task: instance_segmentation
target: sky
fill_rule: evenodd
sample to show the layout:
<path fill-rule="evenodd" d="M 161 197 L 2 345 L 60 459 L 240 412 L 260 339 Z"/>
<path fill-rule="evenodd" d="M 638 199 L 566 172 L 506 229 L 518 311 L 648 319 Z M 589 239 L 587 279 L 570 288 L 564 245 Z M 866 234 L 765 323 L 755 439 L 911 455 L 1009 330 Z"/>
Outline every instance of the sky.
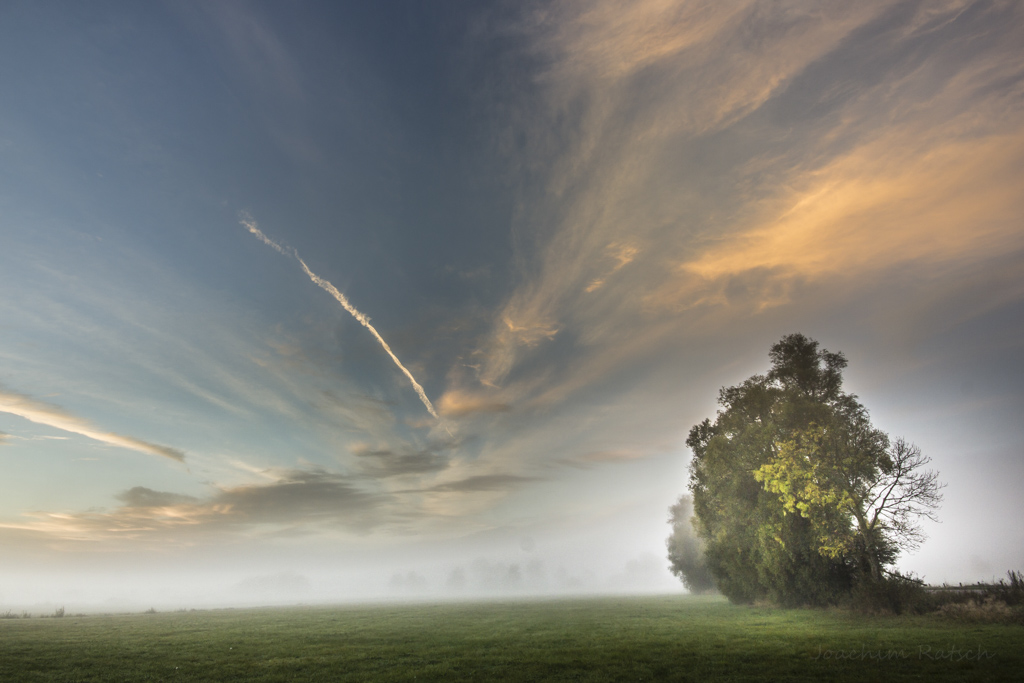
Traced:
<path fill-rule="evenodd" d="M 984 580 L 1024 567 L 1024 217 L 1024 4 L 1007 0 L 710 2 L 685 0 L 278 2 L 11 2 L 0 5 L 0 538 L 0 607 L 64 604 L 71 609 L 489 595 L 683 591 L 665 559 L 668 507 L 686 491 L 689 427 L 715 414 L 718 391 L 768 368 L 768 347 L 797 331 L 848 357 L 844 388 L 860 397 L 878 428 L 918 444 L 947 485 L 939 523 L 926 522 L 927 542 L 897 563 L 933 583 Z"/>

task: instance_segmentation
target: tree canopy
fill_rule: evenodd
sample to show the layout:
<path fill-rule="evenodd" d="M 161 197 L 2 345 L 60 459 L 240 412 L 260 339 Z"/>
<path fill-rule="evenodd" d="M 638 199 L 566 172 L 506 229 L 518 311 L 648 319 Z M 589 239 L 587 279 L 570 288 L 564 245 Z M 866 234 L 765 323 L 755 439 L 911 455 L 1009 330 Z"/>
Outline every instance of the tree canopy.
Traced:
<path fill-rule="evenodd" d="M 709 572 L 720 591 L 736 602 L 766 600 L 780 604 L 831 604 L 848 594 L 858 582 L 882 582 L 899 553 L 917 546 L 923 537 L 918 521 L 923 517 L 932 519 L 942 497 L 936 473 L 922 469 L 930 461 L 918 448 L 902 439 L 893 440 L 871 425 L 867 411 L 854 395 L 842 392 L 842 372 L 848 364 L 843 354 L 820 349 L 817 341 L 792 333 L 770 348 L 771 367 L 767 374 L 752 376 L 740 385 L 721 389 L 716 421 L 705 420 L 691 429 L 687 443 L 694 455 L 689 469 L 695 531 L 703 547 L 703 562 L 672 566 L 688 584 L 699 581 L 698 571 Z M 670 549 L 679 532 L 677 523 Z"/>

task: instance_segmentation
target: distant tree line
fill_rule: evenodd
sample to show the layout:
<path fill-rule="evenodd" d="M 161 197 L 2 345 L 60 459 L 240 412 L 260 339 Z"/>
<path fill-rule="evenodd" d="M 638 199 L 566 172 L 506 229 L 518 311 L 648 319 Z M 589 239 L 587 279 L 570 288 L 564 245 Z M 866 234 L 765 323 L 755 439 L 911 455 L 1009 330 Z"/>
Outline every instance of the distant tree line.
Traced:
<path fill-rule="evenodd" d="M 693 592 L 716 588 L 736 603 L 765 601 L 781 605 L 823 605 L 840 603 L 854 596 L 891 595 L 913 582 L 890 569 L 899 554 L 917 547 L 923 539 L 920 520 L 934 518 L 942 497 L 937 473 L 925 468 L 931 460 L 909 441 L 891 438 L 871 425 L 867 411 L 855 396 L 842 391 L 842 372 L 848 363 L 843 354 L 829 352 L 802 334 L 790 334 L 770 348 L 771 370 L 720 391 L 718 415 L 692 427 L 686 443 L 692 451 L 688 497 L 684 495 L 671 510 L 673 533 L 668 542 L 671 568 Z"/>

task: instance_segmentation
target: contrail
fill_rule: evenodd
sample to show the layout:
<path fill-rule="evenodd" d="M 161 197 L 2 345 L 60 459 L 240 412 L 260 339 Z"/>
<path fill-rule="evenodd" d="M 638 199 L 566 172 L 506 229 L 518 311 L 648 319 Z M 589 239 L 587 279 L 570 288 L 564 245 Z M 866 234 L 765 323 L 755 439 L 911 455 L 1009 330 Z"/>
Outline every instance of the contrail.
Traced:
<path fill-rule="evenodd" d="M 290 255 L 290 251 L 287 251 L 278 244 L 266 236 L 258 227 L 255 221 L 246 213 L 241 213 L 240 223 L 244 226 L 262 242 L 271 247 L 284 256 Z"/>
<path fill-rule="evenodd" d="M 0 385 L 0 413 L 9 413 L 33 422 L 87 437 L 100 442 L 145 453 L 162 456 L 184 463 L 186 454 L 177 449 L 148 442 L 129 436 L 103 431 L 85 419 L 71 414 L 57 406 L 36 400 L 29 396 L 5 390 Z"/>
<path fill-rule="evenodd" d="M 332 283 L 314 273 L 294 249 L 285 249 L 265 235 L 258 227 L 255 221 L 247 214 L 242 214 L 240 223 L 262 242 L 283 255 L 292 256 L 298 261 L 306 275 L 317 285 L 332 296 L 348 312 L 361 324 L 370 331 L 397 366 L 408 378 L 421 401 L 433 418 L 439 419 L 438 415 L 422 387 L 416 380 L 412 374 L 401 362 L 371 323 L 369 318 L 355 308 L 343 294 L 334 287 Z"/>

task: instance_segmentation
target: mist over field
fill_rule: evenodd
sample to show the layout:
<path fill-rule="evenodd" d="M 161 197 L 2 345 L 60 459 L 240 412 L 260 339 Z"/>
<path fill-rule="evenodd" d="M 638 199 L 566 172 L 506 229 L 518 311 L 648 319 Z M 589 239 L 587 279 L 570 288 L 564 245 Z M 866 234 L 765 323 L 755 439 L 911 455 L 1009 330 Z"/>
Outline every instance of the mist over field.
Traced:
<path fill-rule="evenodd" d="M 355 558 L 350 556 L 322 557 L 300 561 L 251 557 L 241 561 L 201 560 L 184 565 L 180 562 L 136 562 L 133 568 L 114 569 L 82 563 L 75 568 L 43 568 L 30 574 L 6 573 L 7 585 L 14 589 L 0 592 L 3 609 L 45 617 L 61 606 L 69 613 L 165 611 L 208 608 L 425 601 L 533 598 L 568 596 L 677 594 L 685 592 L 678 580 L 667 571 L 664 557 L 649 552 L 626 560 L 609 556 L 580 562 L 580 555 L 565 553 L 542 556 L 535 552 L 511 552 L 503 556 L 467 558 L 439 557 L 426 548 L 419 548 L 415 561 L 393 557 Z"/>
<path fill-rule="evenodd" d="M 867 407 L 874 427 L 917 444 L 947 485 L 937 522 L 924 522 L 926 541 L 893 565 L 933 583 L 990 580 L 1023 565 L 1024 393 L 1024 4 L 1000 0 L 728 2 L 613 0 L 136 3 L 11 0 L 0 9 L 0 611 L 109 611 L 253 605 L 685 591 L 668 567 L 669 508 L 688 490 L 689 428 L 716 415 L 719 390 L 768 370 L 768 347 L 796 331 L 847 357 L 843 388 Z"/>

